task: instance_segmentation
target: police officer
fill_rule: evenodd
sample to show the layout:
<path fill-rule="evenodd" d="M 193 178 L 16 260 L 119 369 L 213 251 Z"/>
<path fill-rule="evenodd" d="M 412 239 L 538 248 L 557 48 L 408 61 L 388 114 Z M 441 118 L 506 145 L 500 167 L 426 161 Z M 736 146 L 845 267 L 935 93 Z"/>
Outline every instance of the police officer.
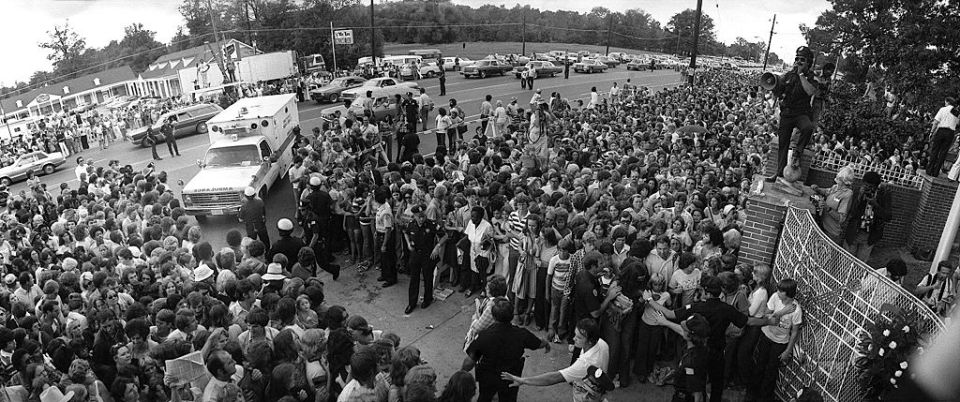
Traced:
<path fill-rule="evenodd" d="M 432 303 L 433 295 L 433 277 L 436 261 L 431 254 L 438 241 L 441 231 L 437 223 L 426 219 L 425 206 L 417 205 L 410 209 L 415 219 L 407 228 L 406 236 L 408 247 L 411 252 L 411 258 L 409 266 L 410 280 L 408 295 L 408 305 L 405 310 L 404 314 L 410 314 L 416 307 L 419 295 L 421 272 L 423 277 L 424 287 L 424 297 L 420 308 L 426 308 Z"/>
<path fill-rule="evenodd" d="M 174 132 L 174 126 L 173 124 L 174 118 L 170 116 L 164 123 L 161 127 L 160 130 L 163 135 L 171 157 L 176 156 L 180 156 Z"/>
<path fill-rule="evenodd" d="M 256 196 L 256 191 L 253 187 L 247 186 L 244 191 L 245 198 L 240 208 L 238 218 L 240 222 L 244 223 L 247 235 L 252 239 L 259 239 L 266 245 L 271 244 L 267 233 L 264 201 Z"/>
<path fill-rule="evenodd" d="M 273 257 L 278 254 L 282 254 L 286 256 L 289 261 L 297 261 L 299 252 L 305 245 L 301 238 L 293 236 L 294 226 L 292 220 L 285 218 L 278 220 L 277 227 L 280 237 L 278 241 L 271 246 L 268 255 L 268 260 L 272 261 Z"/>
<path fill-rule="evenodd" d="M 446 89 L 445 82 L 446 84 L 445 69 L 443 66 L 443 62 L 442 58 L 438 58 L 438 66 L 440 67 L 439 76 L 439 82 L 440 96 L 446 96 Z"/>

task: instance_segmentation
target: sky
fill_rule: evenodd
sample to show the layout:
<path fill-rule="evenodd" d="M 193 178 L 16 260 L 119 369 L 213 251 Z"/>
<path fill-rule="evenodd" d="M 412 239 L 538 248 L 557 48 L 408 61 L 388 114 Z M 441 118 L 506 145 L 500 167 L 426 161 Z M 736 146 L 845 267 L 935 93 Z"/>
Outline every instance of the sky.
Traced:
<path fill-rule="evenodd" d="M 37 45 L 48 38 L 47 32 L 54 27 L 68 22 L 87 42 L 88 47 L 103 47 L 113 40 L 122 39 L 124 26 L 138 22 L 157 33 L 156 39 L 167 44 L 184 21 L 177 8 L 182 0 L 1 0 L 5 17 L 0 27 L 0 51 L 7 63 L 0 63 L 0 84 L 11 85 L 16 81 L 27 81 L 34 70 L 52 70 L 47 51 Z M 731 43 L 739 36 L 751 41 L 768 40 L 772 15 L 777 13 L 777 25 L 771 50 L 788 59 L 797 47 L 804 43 L 798 27 L 802 23 L 812 26 L 821 12 L 829 8 L 827 0 L 704 0 L 703 11 L 713 18 L 717 38 L 722 42 Z M 665 25 L 673 15 L 687 8 L 696 8 L 696 0 L 603 0 L 599 1 L 569 0 L 453 0 L 454 3 L 476 7 L 483 4 L 503 5 L 509 8 L 519 3 L 543 10 L 570 10 L 587 13 L 592 7 L 601 6 L 616 11 L 638 8 L 644 10 Z"/>

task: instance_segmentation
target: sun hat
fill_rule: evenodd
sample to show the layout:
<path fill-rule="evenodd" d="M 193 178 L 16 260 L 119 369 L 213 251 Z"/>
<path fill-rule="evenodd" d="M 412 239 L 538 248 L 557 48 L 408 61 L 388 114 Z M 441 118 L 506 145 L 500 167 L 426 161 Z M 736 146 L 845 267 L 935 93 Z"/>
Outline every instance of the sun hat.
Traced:
<path fill-rule="evenodd" d="M 282 280 L 286 278 L 283 272 L 282 266 L 278 263 L 272 263 L 267 266 L 267 271 L 262 277 L 262 279 L 267 281 Z"/>
<path fill-rule="evenodd" d="M 198 282 L 210 278 L 214 274 L 213 270 L 209 267 L 207 265 L 203 264 L 193 270 L 194 281 Z"/>

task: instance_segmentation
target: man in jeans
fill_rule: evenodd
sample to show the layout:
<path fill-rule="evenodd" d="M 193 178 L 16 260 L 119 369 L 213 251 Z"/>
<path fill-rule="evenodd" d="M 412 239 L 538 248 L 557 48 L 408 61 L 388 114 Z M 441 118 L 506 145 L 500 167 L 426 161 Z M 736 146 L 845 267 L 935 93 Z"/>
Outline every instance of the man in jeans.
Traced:
<path fill-rule="evenodd" d="M 777 292 L 770 297 L 766 306 L 766 312 L 780 311 L 789 306 L 794 306 L 795 310 L 778 318 L 775 325 L 768 325 L 761 328 L 763 335 L 759 337 L 759 341 L 756 347 L 757 365 L 753 383 L 748 389 L 746 401 L 763 401 L 776 400 L 775 393 L 776 383 L 781 365 L 790 359 L 799 334 L 800 326 L 802 322 L 802 312 L 799 304 L 794 298 L 797 291 L 797 281 L 788 278 L 780 281 L 777 287 Z"/>
<path fill-rule="evenodd" d="M 425 88 L 419 88 L 420 93 L 418 101 L 420 108 L 420 118 L 422 122 L 423 126 L 422 131 L 427 131 L 428 127 L 429 119 L 429 113 L 433 107 L 433 102 L 427 94 Z"/>
<path fill-rule="evenodd" d="M 774 96 L 781 99 L 780 106 L 780 121 L 778 129 L 778 166 L 771 176 L 766 178 L 766 182 L 775 182 L 777 177 L 783 175 L 783 171 L 788 163 L 798 166 L 804 150 L 809 142 L 815 127 L 811 119 L 813 112 L 811 104 L 811 97 L 818 95 L 820 84 L 814 80 L 811 70 L 813 59 L 813 51 L 804 45 L 797 49 L 794 70 L 783 75 L 782 84 L 777 84 L 773 90 Z M 794 128 L 799 130 L 799 138 L 793 150 L 792 160 L 788 161 Z"/>
<path fill-rule="evenodd" d="M 953 97 L 947 97 L 944 102 L 944 107 L 940 108 L 935 116 L 929 136 L 930 136 L 929 162 L 925 170 L 927 174 L 933 177 L 937 177 L 941 172 L 942 166 L 946 158 L 950 148 L 955 140 L 955 135 L 960 111 L 957 107 L 957 100 Z"/>

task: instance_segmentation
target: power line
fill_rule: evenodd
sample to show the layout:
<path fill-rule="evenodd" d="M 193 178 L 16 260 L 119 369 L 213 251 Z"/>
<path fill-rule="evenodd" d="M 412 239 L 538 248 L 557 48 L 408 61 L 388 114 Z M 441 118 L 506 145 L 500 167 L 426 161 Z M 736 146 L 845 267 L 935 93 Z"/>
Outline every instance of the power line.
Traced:
<path fill-rule="evenodd" d="M 6 93 L 7 94 L 0 94 L 0 99 L 5 99 L 13 94 L 40 88 L 47 86 L 52 82 L 59 82 L 69 76 L 79 73 L 96 69 L 120 61 L 177 45 L 184 42 L 188 42 L 196 39 L 200 39 L 213 34 L 211 33 L 198 35 L 198 36 L 171 42 L 169 45 L 165 45 L 124 56 L 119 57 L 105 62 L 81 69 L 71 73 L 65 74 L 52 78 L 44 80 L 40 83 L 25 86 Z"/>

